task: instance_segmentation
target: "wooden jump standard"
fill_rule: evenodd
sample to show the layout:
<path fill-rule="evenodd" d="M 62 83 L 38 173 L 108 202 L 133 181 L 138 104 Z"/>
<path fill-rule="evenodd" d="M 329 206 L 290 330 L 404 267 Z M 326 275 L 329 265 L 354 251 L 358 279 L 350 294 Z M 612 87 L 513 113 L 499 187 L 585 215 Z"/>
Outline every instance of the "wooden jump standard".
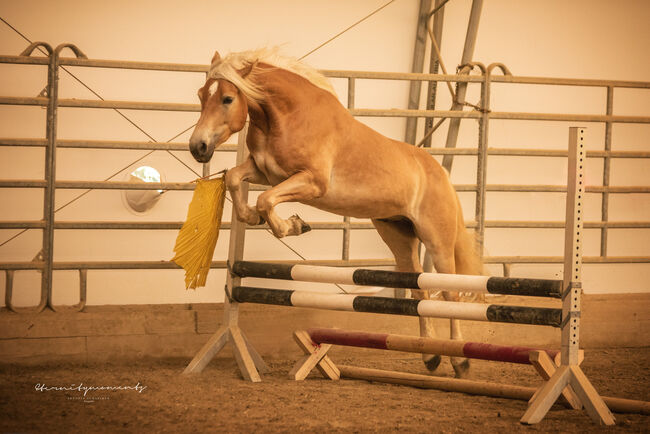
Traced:
<path fill-rule="evenodd" d="M 598 394 L 580 368 L 579 340 L 582 254 L 581 243 L 583 231 L 582 206 L 584 195 L 584 175 L 585 157 L 583 128 L 570 127 L 569 134 L 568 170 L 564 264 L 564 273 L 561 289 L 562 307 L 559 325 L 561 329 L 561 362 L 555 371 L 548 370 L 548 380 L 534 395 L 527 410 L 521 419 L 521 423 L 532 424 L 540 421 L 569 385 L 592 419 L 598 423 L 613 425 L 615 420 L 604 401 Z M 249 288 L 241 285 L 241 275 L 227 273 L 223 324 L 194 357 L 185 370 L 186 374 L 200 372 L 227 342 L 232 342 L 233 353 L 244 378 L 254 382 L 261 381 L 259 373 L 268 370 L 267 366 L 240 329 L 238 321 L 239 303 L 243 301 L 306 307 L 329 308 L 327 303 L 331 303 L 334 309 L 416 315 L 424 316 L 435 313 L 459 314 L 456 318 L 491 320 L 488 316 L 489 305 L 481 307 L 440 304 L 419 304 L 425 301 L 409 303 L 387 301 L 380 297 L 357 297 L 344 294 L 331 297 L 308 295 L 300 291 L 278 291 L 274 297 L 266 288 Z M 468 276 L 441 276 L 420 275 L 399 276 L 399 285 L 403 285 L 409 277 L 415 288 L 434 286 L 435 290 L 446 283 L 468 291 L 466 285 L 479 292 L 490 292 L 490 288 L 516 288 L 522 283 L 481 277 L 468 279 Z M 494 320 L 500 321 L 510 315 L 515 323 L 556 325 L 557 313 L 545 312 L 541 317 L 536 315 L 542 311 L 521 310 L 513 306 L 508 310 L 493 307 Z M 228 263 L 242 267 L 241 273 L 245 273 L 243 259 L 245 225 L 237 220 L 233 209 Z M 558 293 L 556 283 L 524 284 L 534 288 L 527 295 L 554 296 Z M 392 273 L 385 274 L 386 281 L 379 279 L 380 274 L 361 272 L 357 275 L 365 274 L 364 280 L 375 285 L 391 286 Z M 245 132 L 241 132 L 236 163 L 241 164 L 246 157 Z M 283 272 L 294 280 L 305 268 L 292 268 Z M 243 200 L 248 198 L 248 184 L 243 182 L 242 189 Z M 354 270 L 351 278 L 346 276 L 347 282 L 355 283 Z M 384 305 L 398 311 L 386 312 Z M 546 352 L 534 352 L 548 358 Z M 322 297 L 315 303 L 316 297 Z"/>
<path fill-rule="evenodd" d="M 305 331 L 296 331 L 293 337 L 306 354 L 305 358 L 298 362 L 290 372 L 289 377 L 297 381 L 304 380 L 315 367 L 327 378 L 334 380 L 345 378 L 405 385 L 414 387 L 530 401 L 538 389 L 507 384 L 448 378 L 344 365 L 335 365 L 326 354 L 333 345 L 348 346 L 407 352 L 455 356 L 494 361 L 524 364 L 532 364 L 543 379 L 548 380 L 557 368 L 554 358 L 559 363 L 559 350 L 543 350 L 525 347 L 497 345 L 453 340 L 324 328 L 312 328 Z M 621 413 L 631 413 L 650 414 L 650 402 L 610 397 L 601 397 L 611 410 Z M 563 392 L 562 404 L 575 409 L 582 408 L 581 403 L 571 388 L 567 387 Z M 580 362 L 583 356 L 581 351 Z"/>

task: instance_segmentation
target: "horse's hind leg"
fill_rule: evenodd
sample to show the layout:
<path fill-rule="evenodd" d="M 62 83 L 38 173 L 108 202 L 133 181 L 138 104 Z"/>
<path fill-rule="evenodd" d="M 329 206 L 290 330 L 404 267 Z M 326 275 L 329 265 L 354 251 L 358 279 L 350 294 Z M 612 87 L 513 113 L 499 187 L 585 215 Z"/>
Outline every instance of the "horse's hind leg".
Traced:
<path fill-rule="evenodd" d="M 411 221 L 398 221 L 372 220 L 373 223 L 379 234 L 394 255 L 396 261 L 397 271 L 410 272 L 421 272 L 422 269 L 420 265 L 418 252 L 419 240 L 416 236 Z M 419 318 L 420 330 L 420 335 L 426 337 L 435 337 L 435 330 L 433 326 L 431 318 Z M 431 371 L 435 370 L 438 366 L 440 362 L 440 355 L 433 355 L 423 354 L 422 357 L 427 368 Z M 417 299 L 424 299 L 428 298 L 428 291 L 416 290 L 412 290 L 413 297 Z"/>
<path fill-rule="evenodd" d="M 427 251 L 431 256 L 432 263 L 438 273 L 455 274 L 456 272 L 454 249 L 455 251 L 456 230 L 454 226 L 446 226 L 439 222 L 431 221 L 433 224 L 417 227 L 417 233 L 427 249 Z M 451 357 L 451 363 L 457 377 L 461 378 L 467 376 L 470 366 L 469 359 L 461 357 Z M 456 340 L 463 340 L 460 328 L 460 323 L 458 319 L 450 319 L 450 331 L 451 339 Z M 458 302 L 460 298 L 458 292 L 451 292 L 443 291 L 442 294 L 446 301 L 451 301 Z"/>

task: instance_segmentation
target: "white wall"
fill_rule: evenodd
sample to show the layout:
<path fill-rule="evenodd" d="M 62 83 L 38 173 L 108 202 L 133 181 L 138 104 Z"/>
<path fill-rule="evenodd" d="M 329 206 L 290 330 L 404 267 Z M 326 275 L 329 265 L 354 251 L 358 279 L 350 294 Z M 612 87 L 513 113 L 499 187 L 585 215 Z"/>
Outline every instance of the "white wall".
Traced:
<path fill-rule="evenodd" d="M 346 1 L 164 1 L 28 1 L 0 2 L 0 16 L 31 40 L 74 43 L 91 58 L 206 64 L 216 48 L 222 53 L 279 44 L 285 54 L 300 57 L 386 2 L 382 0 Z M 650 3 L 645 1 L 561 1 L 527 2 L 490 0 L 485 2 L 475 54 L 476 61 L 505 63 L 515 75 L 617 79 L 650 81 L 647 42 L 650 38 Z M 316 68 L 388 71 L 410 71 L 418 0 L 399 0 L 304 59 Z M 221 301 L 224 271 L 212 270 L 207 288 L 186 293 L 180 271 L 90 272 L 88 301 L 92 304 L 157 303 Z M 167 260 L 171 257 L 176 231 L 56 231 L 55 260 Z M 68 68 L 104 99 L 182 102 L 196 103 L 196 90 L 204 80 L 203 74 L 190 74 Z M 605 93 L 601 89 L 493 85 L 493 110 L 571 113 L 605 113 Z M 184 221 L 190 193 L 168 192 L 147 216 L 134 216 L 124 208 L 119 191 L 93 191 L 57 213 L 58 220 L 131 220 Z M 103 180 L 117 173 L 113 180 L 122 180 L 134 161 L 148 152 L 60 149 L 57 156 L 57 179 Z M 59 109 L 59 139 L 149 140 L 147 136 L 110 110 Z M 490 147 L 566 148 L 568 123 L 490 122 Z M 487 219 L 560 220 L 564 217 L 562 194 L 488 194 Z M 560 159 L 490 157 L 487 183 L 524 183 L 563 184 L 566 164 Z M 562 255 L 562 230 L 487 230 L 487 250 L 490 255 Z M 587 265 L 584 272 L 586 292 L 650 292 L 650 268 L 646 265 Z M 45 112 L 41 108 L 0 106 L 0 137 L 44 137 Z M 43 149 L 0 147 L 0 179 L 36 179 L 43 176 Z M 193 124 L 199 115 L 192 113 L 161 113 L 122 111 L 156 141 L 166 141 Z M 446 7 L 443 58 L 451 71 L 459 63 L 471 1 L 451 0 Z M 0 96 L 36 96 L 45 85 L 45 67 L 0 65 Z M 370 108 L 406 107 L 407 83 L 369 81 L 358 83 L 356 106 Z M 42 192 L 26 190 L 0 190 L 0 220 L 42 218 Z M 316 231 L 285 241 L 308 259 L 339 259 L 341 235 L 334 232 Z M 650 255 L 650 230 L 610 230 L 610 255 Z M 245 255 L 251 259 L 299 259 L 266 232 L 250 231 Z M 41 233 L 33 229 L 0 247 L 0 261 L 30 261 L 40 249 Z M 650 206 L 646 196 L 612 196 L 610 220 L 650 220 Z M 650 127 L 619 124 L 614 127 L 613 150 L 649 150 Z M 612 185 L 648 185 L 648 161 L 617 161 L 613 164 Z M 189 181 L 197 176 L 164 151 L 156 151 L 139 162 L 158 167 L 167 181 Z M 616 90 L 614 114 L 650 115 L 649 91 Z M 355 258 L 386 258 L 390 254 L 373 231 L 361 231 L 352 235 L 351 256 Z M 40 276 L 34 272 L 17 272 L 15 279 L 15 302 L 19 305 L 33 304 L 38 298 Z M 76 298 L 77 277 L 75 272 L 55 272 L 55 302 L 72 303 Z M 28 43 L 0 21 L 0 54 L 18 54 Z M 404 119 L 360 119 L 390 137 L 404 138 Z M 456 158 L 452 178 L 455 183 L 472 183 L 475 179 L 474 157 Z M 61 98 L 96 98 L 86 89 L 62 71 Z M 512 274 L 554 278 L 561 271 L 559 266 L 515 266 Z M 282 206 L 282 213 L 289 216 L 297 210 L 306 219 L 328 221 L 340 219 L 302 206 Z M 458 146 L 475 147 L 477 132 L 475 121 L 464 121 Z M 588 149 L 603 149 L 604 126 L 588 125 Z M 600 220 L 600 196 L 588 195 L 586 220 Z M 599 232 L 592 230 L 586 233 L 585 254 L 598 255 Z M 602 183 L 602 163 L 595 161 L 588 165 L 588 185 Z M 233 166 L 234 156 L 220 153 L 212 169 Z M 80 191 L 57 191 L 57 207 L 78 196 Z M 227 230 L 219 240 L 214 259 L 226 259 Z M 198 173 L 202 170 L 186 151 L 173 154 Z M 473 194 L 461 194 L 467 219 L 473 218 Z M 447 109 L 451 100 L 441 85 L 438 108 Z M 434 137 L 434 146 L 444 146 L 446 131 L 443 127 Z M 345 82 L 334 80 L 342 101 L 346 100 Z M 0 230 L 0 245 L 18 231 Z M 468 100 L 478 101 L 477 88 L 470 90 Z M 0 293 L 4 287 L 4 276 L 0 274 Z M 175 140 L 187 141 L 189 132 Z"/>

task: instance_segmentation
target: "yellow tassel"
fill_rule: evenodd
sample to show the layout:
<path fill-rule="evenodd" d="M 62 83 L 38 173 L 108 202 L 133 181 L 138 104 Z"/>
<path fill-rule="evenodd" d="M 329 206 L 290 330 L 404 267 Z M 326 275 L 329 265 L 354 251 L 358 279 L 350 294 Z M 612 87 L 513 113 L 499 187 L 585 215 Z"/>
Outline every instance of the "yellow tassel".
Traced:
<path fill-rule="evenodd" d="M 205 286 L 220 228 L 225 198 L 225 189 L 224 176 L 210 180 L 199 180 L 193 194 L 186 220 L 178 234 L 174 249 L 175 255 L 171 260 L 185 270 L 185 279 L 186 289 L 194 289 L 198 286 Z"/>

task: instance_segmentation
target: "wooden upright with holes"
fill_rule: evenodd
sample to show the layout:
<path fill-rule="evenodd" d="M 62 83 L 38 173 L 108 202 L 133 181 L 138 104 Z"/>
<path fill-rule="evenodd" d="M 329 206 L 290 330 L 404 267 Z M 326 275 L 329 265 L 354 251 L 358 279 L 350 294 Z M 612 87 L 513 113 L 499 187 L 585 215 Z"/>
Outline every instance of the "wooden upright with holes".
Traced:
<path fill-rule="evenodd" d="M 583 216 L 582 207 L 584 200 L 585 183 L 584 170 L 586 153 L 584 147 L 584 127 L 571 127 L 569 133 L 569 147 L 566 213 L 564 280 L 562 323 L 561 363 L 549 379 L 535 395 L 521 420 L 525 425 L 540 422 L 568 385 L 575 393 L 570 402 L 577 398 L 593 420 L 601 424 L 612 425 L 616 422 L 607 406 L 584 374 L 579 365 L 579 343 L 582 251 L 581 242 L 583 235 Z"/>
<path fill-rule="evenodd" d="M 241 373 L 244 378 L 253 382 L 261 382 L 260 374 L 269 370 L 261 357 L 248 341 L 238 324 L 239 304 L 229 298 L 233 288 L 240 285 L 242 279 L 227 272 L 226 283 L 226 292 L 224 302 L 224 316 L 222 325 L 195 356 L 183 372 L 185 374 L 200 373 L 220 350 L 224 347 L 227 342 L 231 342 L 234 355 Z M 243 259 L 244 240 L 246 227 L 244 223 L 237 221 L 234 206 L 232 212 L 228 259 L 230 264 Z M 239 134 L 238 147 L 236 164 L 240 164 L 245 160 L 247 150 L 245 142 L 247 128 L 243 128 Z M 248 183 L 243 183 L 242 190 L 245 199 L 248 193 Z"/>

